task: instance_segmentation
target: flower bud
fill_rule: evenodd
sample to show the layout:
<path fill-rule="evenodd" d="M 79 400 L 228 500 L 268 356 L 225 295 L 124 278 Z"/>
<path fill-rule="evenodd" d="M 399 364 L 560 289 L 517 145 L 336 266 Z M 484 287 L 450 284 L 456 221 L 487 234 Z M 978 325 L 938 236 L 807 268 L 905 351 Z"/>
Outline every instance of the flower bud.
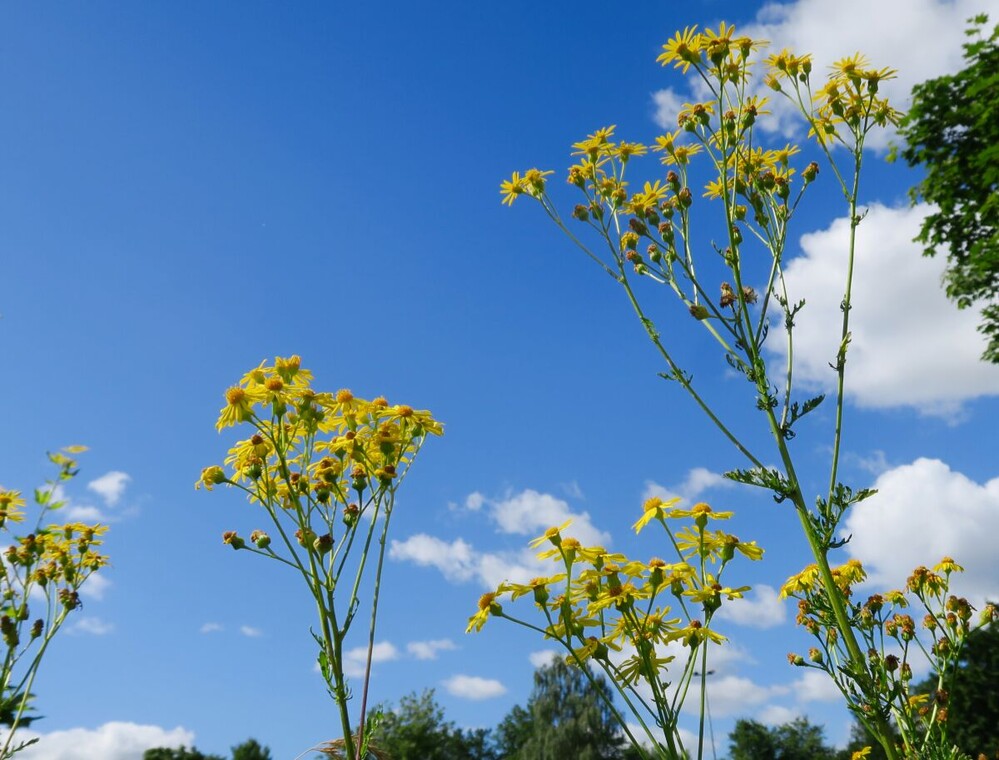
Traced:
<path fill-rule="evenodd" d="M 239 537 L 236 531 L 227 531 L 222 534 L 223 543 L 232 546 L 234 550 L 237 550 L 245 548 L 245 543 L 243 539 Z"/>
<path fill-rule="evenodd" d="M 270 545 L 271 541 L 270 537 L 264 531 L 258 530 L 254 530 L 250 536 L 250 541 L 256 545 L 258 549 L 265 549 Z"/>

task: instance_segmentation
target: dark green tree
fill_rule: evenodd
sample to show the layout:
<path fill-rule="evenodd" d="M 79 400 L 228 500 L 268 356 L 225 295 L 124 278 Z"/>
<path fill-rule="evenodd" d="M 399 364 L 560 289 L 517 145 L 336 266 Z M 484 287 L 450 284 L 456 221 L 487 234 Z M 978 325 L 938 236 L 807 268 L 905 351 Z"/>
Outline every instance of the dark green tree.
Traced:
<path fill-rule="evenodd" d="M 730 748 L 730 760 L 836 760 L 837 751 L 825 745 L 822 728 L 811 724 L 805 717 L 800 717 L 790 722 L 776 727 L 769 727 L 756 721 L 742 719 L 737 721 L 733 731 L 729 734 Z"/>
<path fill-rule="evenodd" d="M 937 207 L 924 221 L 917 240 L 925 246 L 925 255 L 947 250 L 948 268 L 945 277 L 946 293 L 962 308 L 981 303 L 983 320 L 979 329 L 989 340 L 982 359 L 999 363 L 999 175 L 999 25 L 988 35 L 986 15 L 971 18 L 970 41 L 964 47 L 965 68 L 958 73 L 929 80 L 913 88 L 913 104 L 899 131 L 906 144 L 900 153 L 910 166 L 924 166 L 927 176 L 910 192 L 913 202 L 923 199 Z"/>
<path fill-rule="evenodd" d="M 391 760 L 497 760 L 491 745 L 490 731 L 484 729 L 465 731 L 457 728 L 445 719 L 443 710 L 435 700 L 433 690 L 426 690 L 420 695 L 412 694 L 401 698 L 398 710 L 391 710 L 386 706 L 380 706 L 381 718 L 372 736 L 372 746 Z"/>
<path fill-rule="evenodd" d="M 598 676 L 594 685 L 581 670 L 568 665 L 561 659 L 556 659 L 549 665 L 538 669 L 534 676 L 534 687 L 526 708 L 514 707 L 497 729 L 497 746 L 501 757 L 507 760 L 620 760 L 625 757 L 621 731 L 607 702 L 612 699 L 612 691 L 603 678 Z"/>
<path fill-rule="evenodd" d="M 273 760 L 269 747 L 261 746 L 255 739 L 251 738 L 244 742 L 231 748 L 231 756 L 232 760 Z"/>
<path fill-rule="evenodd" d="M 155 748 L 144 751 L 143 760 L 226 760 L 222 756 L 216 755 L 207 755 L 199 751 L 193 747 L 189 749 L 183 746 L 179 748 Z"/>

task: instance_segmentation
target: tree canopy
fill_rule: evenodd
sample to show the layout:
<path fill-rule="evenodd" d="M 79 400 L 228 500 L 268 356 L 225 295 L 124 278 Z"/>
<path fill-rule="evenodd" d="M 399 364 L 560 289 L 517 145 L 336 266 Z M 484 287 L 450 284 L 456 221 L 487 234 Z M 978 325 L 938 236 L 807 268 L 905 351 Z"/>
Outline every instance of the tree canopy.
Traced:
<path fill-rule="evenodd" d="M 927 176 L 910 192 L 914 203 L 921 199 L 936 206 L 925 219 L 917 240 L 925 246 L 925 255 L 947 250 L 948 268 L 945 277 L 946 293 L 962 308 L 981 303 L 983 320 L 979 328 L 989 340 L 982 358 L 999 364 L 999 173 L 999 25 L 987 34 L 987 15 L 971 18 L 970 40 L 964 47 L 965 68 L 957 73 L 929 80 L 913 88 L 913 104 L 899 131 L 906 144 L 899 154 L 912 166 L 924 166 Z"/>

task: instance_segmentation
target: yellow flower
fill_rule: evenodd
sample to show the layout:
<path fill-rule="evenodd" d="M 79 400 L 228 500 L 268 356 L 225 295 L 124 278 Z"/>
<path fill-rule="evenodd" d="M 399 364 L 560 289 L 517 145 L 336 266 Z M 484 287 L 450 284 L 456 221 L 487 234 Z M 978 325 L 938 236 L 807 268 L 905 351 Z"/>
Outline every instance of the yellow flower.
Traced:
<path fill-rule="evenodd" d="M 614 150 L 614 144 L 608 139 L 613 135 L 616 125 L 612 125 L 598 129 L 592 134 L 588 136 L 586 140 L 575 143 L 571 146 L 575 149 L 572 155 L 586 155 L 592 160 L 596 159 L 601 153 L 605 153 Z"/>
<path fill-rule="evenodd" d="M 778 597 L 779 599 L 783 599 L 789 596 L 793 596 L 798 593 L 806 593 L 810 591 L 814 588 L 819 576 L 819 567 L 815 564 L 811 564 L 799 573 L 789 578 L 782 587 Z"/>
<path fill-rule="evenodd" d="M 701 53 L 702 35 L 696 33 L 697 26 L 684 28 L 682 33 L 677 31 L 674 37 L 662 46 L 664 52 L 659 55 L 656 60 L 664 67 L 672 63 L 685 74 L 692 64 L 699 64 L 701 60 Z"/>
<path fill-rule="evenodd" d="M 502 204 L 511 205 L 515 201 L 518 196 L 524 193 L 527 189 L 526 181 L 515 171 L 512 175 L 511 179 L 501 182 L 500 191 L 504 196 L 502 200 Z"/>
<path fill-rule="evenodd" d="M 570 519 L 555 527 L 550 528 L 543 534 L 529 543 L 529 548 L 536 548 L 547 541 L 550 541 L 554 546 L 558 547 L 561 542 L 561 532 L 571 524 L 572 520 Z"/>
<path fill-rule="evenodd" d="M 964 568 L 955 562 L 950 556 L 944 558 L 932 569 L 937 573 L 949 574 L 953 572 L 963 572 Z"/>
<path fill-rule="evenodd" d="M 262 401 L 266 398 L 266 392 L 262 389 L 246 389 L 238 387 L 231 387 L 225 392 L 226 406 L 222 408 L 216 426 L 220 430 L 252 418 L 252 408 L 254 403 Z"/>
<path fill-rule="evenodd" d="M 492 592 L 481 595 L 478 604 L 478 612 L 470 618 L 465 632 L 469 634 L 473 629 L 477 632 L 481 630 L 490 614 L 498 615 L 502 613 L 502 608 L 495 600 L 497 593 Z"/>
<path fill-rule="evenodd" d="M 856 751 L 851 754 L 851 760 L 861 760 L 869 756 L 872 750 L 871 746 L 865 746 L 863 749 Z"/>
<path fill-rule="evenodd" d="M 19 491 L 11 490 L 4 490 L 0 489 L 0 526 L 7 519 L 17 522 L 23 521 L 23 514 L 19 508 L 26 504 Z"/>
<path fill-rule="evenodd" d="M 632 526 L 636 533 L 639 533 L 648 523 L 654 519 L 663 519 L 666 514 L 665 509 L 671 507 L 681 500 L 677 497 L 665 502 L 660 498 L 656 497 L 651 497 L 644 502 L 643 507 L 643 516 Z"/>

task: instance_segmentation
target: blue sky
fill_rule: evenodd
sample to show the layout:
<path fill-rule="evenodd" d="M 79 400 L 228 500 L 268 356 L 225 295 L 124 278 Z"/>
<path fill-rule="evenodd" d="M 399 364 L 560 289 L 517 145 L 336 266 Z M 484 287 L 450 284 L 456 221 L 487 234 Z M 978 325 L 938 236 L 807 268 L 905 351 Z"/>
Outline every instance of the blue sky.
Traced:
<path fill-rule="evenodd" d="M 736 716 L 781 722 L 799 713 L 826 724 L 829 739 L 842 741 L 849 720 L 823 688 L 785 665 L 785 652 L 808 646 L 771 592 L 806 561 L 792 514 L 763 494 L 726 485 L 717 474 L 744 464 L 677 388 L 655 377 L 661 368 L 620 292 L 527 203 L 501 207 L 498 182 L 534 164 L 563 173 L 571 143 L 612 122 L 626 139 L 652 142 L 688 91 L 681 77 L 654 64 L 661 45 L 679 27 L 728 21 L 828 62 L 858 50 L 901 71 L 894 92 L 959 66 L 963 19 L 986 9 L 999 19 L 997 0 L 761 3 L 702 0 L 681 4 L 638 2 L 621 9 L 592 2 L 475 4 L 171 3 L 59 5 L 8 3 L 0 7 L 0 330 L 6 422 L 0 484 L 28 491 L 47 477 L 45 450 L 86 443 L 82 474 L 67 492 L 74 515 L 106 520 L 112 565 L 49 656 L 37 684 L 43 741 L 29 758 L 138 758 L 148 745 L 185 742 L 217 753 L 252 735 L 288 759 L 337 734 L 336 721 L 313 663 L 309 598 L 280 567 L 221 545 L 222 530 L 258 528 L 253 511 L 236 493 L 193 491 L 200 468 L 220 460 L 231 439 L 213 428 L 224 390 L 263 358 L 299 353 L 320 387 L 429 408 L 446 424 L 446 436 L 429 443 L 402 492 L 385 583 L 373 695 L 388 702 L 430 686 L 459 726 L 492 726 L 526 696 L 546 644 L 500 623 L 463 635 L 478 597 L 498 574 L 531 570 L 525 543 L 560 515 L 638 558 L 665 553 L 653 535 L 630 532 L 644 496 L 660 488 L 737 512 L 734 531 L 768 549 L 764 563 L 741 568 L 756 590 L 723 629 L 733 640 L 710 693 L 719 745 Z M 958 312 L 939 294 L 940 261 L 922 259 L 911 241 L 923 210 L 909 210 L 904 192 L 919 176 L 874 150 L 868 157 L 847 417 L 846 476 L 857 488 L 876 484 L 882 492 L 851 517 L 852 551 L 888 586 L 914 565 L 951 553 L 969 569 L 962 591 L 977 599 L 995 593 L 999 567 L 989 542 L 999 528 L 996 414 L 999 370 L 976 362 L 982 347 L 974 312 Z M 841 296 L 828 286 L 842 238 L 841 210 L 830 182 L 814 193 L 798 218 L 789 278 L 810 300 L 799 333 L 802 380 L 820 387 L 830 379 L 827 326 Z M 687 322 L 677 322 L 677 350 L 740 430 L 767 451 L 752 401 Z M 820 410 L 795 442 L 805 481 L 818 492 L 825 476 L 832 420 Z"/>

